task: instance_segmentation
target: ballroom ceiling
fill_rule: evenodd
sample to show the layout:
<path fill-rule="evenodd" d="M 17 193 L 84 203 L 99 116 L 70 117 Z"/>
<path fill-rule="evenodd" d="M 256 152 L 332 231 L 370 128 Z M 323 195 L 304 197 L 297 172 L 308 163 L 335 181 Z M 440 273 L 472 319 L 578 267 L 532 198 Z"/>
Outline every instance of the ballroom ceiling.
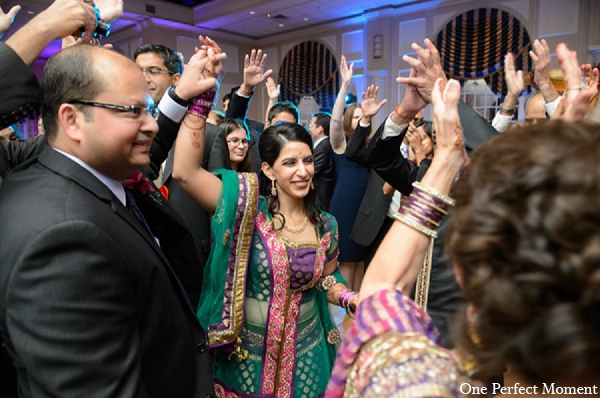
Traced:
<path fill-rule="evenodd" d="M 246 38 L 259 40 L 290 32 L 296 32 L 316 26 L 347 21 L 359 20 L 375 12 L 409 12 L 420 9 L 432 8 L 442 3 L 456 0 L 411 1 L 407 0 L 370 0 L 366 1 L 348 0 L 125 0 L 123 17 L 113 23 L 112 32 L 114 34 L 146 19 L 159 19 L 216 31 L 238 35 Z M 50 0 L 0 0 L 0 4 L 5 12 L 16 3 L 23 8 L 17 17 L 11 30 L 21 26 L 49 5 Z"/>

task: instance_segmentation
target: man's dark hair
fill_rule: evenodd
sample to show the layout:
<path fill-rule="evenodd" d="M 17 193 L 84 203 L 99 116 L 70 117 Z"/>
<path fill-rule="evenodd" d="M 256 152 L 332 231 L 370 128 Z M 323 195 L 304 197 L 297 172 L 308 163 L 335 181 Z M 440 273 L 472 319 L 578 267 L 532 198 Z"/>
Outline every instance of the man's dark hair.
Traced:
<path fill-rule="evenodd" d="M 63 104 L 75 100 L 89 100 L 94 98 L 103 91 L 104 84 L 103 79 L 98 77 L 94 68 L 94 51 L 111 51 L 88 45 L 78 45 L 64 49 L 50 58 L 47 62 L 44 71 L 41 86 L 41 105 L 44 130 L 48 138 L 56 137 L 58 127 L 58 109 Z M 86 119 L 91 117 L 91 112 L 88 107 L 82 107 Z"/>
<path fill-rule="evenodd" d="M 295 104 L 289 101 L 281 101 L 283 102 L 278 102 L 273 105 L 270 109 L 268 115 L 268 119 L 269 123 L 279 114 L 285 112 L 291 114 L 295 119 L 296 124 L 300 119 L 300 114 L 298 109 Z"/>
<path fill-rule="evenodd" d="M 315 119 L 315 123 L 317 127 L 318 126 L 322 127 L 324 132 L 325 136 L 329 136 L 329 131 L 331 119 L 331 114 L 326 112 L 317 112 L 312 115 Z"/>
<path fill-rule="evenodd" d="M 147 53 L 154 53 L 162 59 L 165 66 L 171 75 L 178 73 L 180 74 L 183 73 L 183 63 L 179 55 L 173 50 L 163 45 L 159 44 L 146 43 L 136 49 L 134 53 L 134 61 L 140 54 Z"/>

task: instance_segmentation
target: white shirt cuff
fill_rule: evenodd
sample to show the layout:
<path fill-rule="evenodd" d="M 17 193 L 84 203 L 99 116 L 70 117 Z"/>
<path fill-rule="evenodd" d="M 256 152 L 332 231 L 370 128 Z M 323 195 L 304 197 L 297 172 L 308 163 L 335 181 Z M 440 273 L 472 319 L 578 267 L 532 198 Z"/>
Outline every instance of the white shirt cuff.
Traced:
<path fill-rule="evenodd" d="M 168 91 L 166 91 L 163 96 L 158 106 L 162 114 L 164 115 L 176 123 L 180 123 L 185 115 L 188 108 L 178 104 L 168 95 Z"/>
<path fill-rule="evenodd" d="M 391 117 L 388 116 L 388 117 L 385 122 L 384 129 L 381 138 L 384 140 L 400 135 L 401 131 L 409 125 L 407 123 L 399 126 L 392 122 Z"/>
<path fill-rule="evenodd" d="M 510 125 L 513 118 L 513 115 L 503 115 L 499 112 L 497 112 L 491 124 L 496 130 L 497 131 L 501 133 L 502 132 L 506 131 Z"/>
<path fill-rule="evenodd" d="M 555 111 L 562 98 L 563 97 L 559 95 L 554 101 L 547 103 L 544 104 L 544 107 L 547 114 L 551 117 Z"/>

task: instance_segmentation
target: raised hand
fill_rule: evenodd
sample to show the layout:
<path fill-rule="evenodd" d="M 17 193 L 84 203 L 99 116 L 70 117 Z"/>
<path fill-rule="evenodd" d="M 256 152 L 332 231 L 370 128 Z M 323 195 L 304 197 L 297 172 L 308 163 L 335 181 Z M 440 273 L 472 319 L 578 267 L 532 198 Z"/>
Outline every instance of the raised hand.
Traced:
<path fill-rule="evenodd" d="M 280 93 L 280 85 L 275 85 L 274 81 L 271 77 L 267 77 L 266 83 L 267 93 L 270 101 L 275 102 L 278 100 Z"/>
<path fill-rule="evenodd" d="M 0 6 L 0 36 L 7 31 L 13 22 L 16 16 L 21 9 L 21 5 L 16 5 L 11 8 L 8 13 L 4 13 L 4 12 Z"/>
<path fill-rule="evenodd" d="M 515 66 L 514 57 L 512 53 L 508 53 L 505 57 L 505 81 L 507 85 L 507 90 L 509 95 L 517 97 L 520 95 L 524 88 L 523 72 L 520 70 L 517 71 Z"/>
<path fill-rule="evenodd" d="M 589 64 L 584 64 L 580 66 L 583 78 L 583 84 L 588 87 L 598 89 L 599 77 L 599 73 L 598 68 L 594 68 Z"/>
<path fill-rule="evenodd" d="M 431 103 L 431 99 L 433 88 L 437 79 L 441 79 L 444 86 L 447 79 L 441 65 L 439 53 L 436 47 L 429 39 L 424 39 L 426 49 L 414 42 L 411 47 L 419 54 L 417 59 L 404 55 L 403 60 L 410 64 L 416 72 L 415 76 L 403 77 L 397 77 L 397 82 L 410 85 L 416 88 L 418 93 L 427 104 Z"/>
<path fill-rule="evenodd" d="M 94 0 L 94 4 L 98 9 L 100 13 L 101 18 L 106 22 L 110 22 L 122 16 L 123 12 L 123 0 Z"/>
<path fill-rule="evenodd" d="M 598 70 L 593 71 L 589 71 L 587 80 L 588 84 L 582 87 L 581 69 L 578 63 L 575 52 L 569 50 L 564 43 L 559 43 L 556 50 L 557 57 L 564 74 L 565 91 L 561 103 L 552 116 L 553 119 L 562 119 L 570 121 L 580 120 L 584 119 L 589 109 L 589 103 L 598 93 L 597 83 L 598 79 Z"/>
<path fill-rule="evenodd" d="M 378 113 L 381 108 L 387 103 L 387 99 L 383 99 L 381 102 L 377 103 L 377 98 L 379 91 L 379 87 L 372 85 L 367 88 L 367 91 L 362 93 L 361 100 L 361 107 L 363 114 L 361 118 L 370 120 L 374 115 Z"/>
<path fill-rule="evenodd" d="M 34 20 L 39 18 L 51 32 L 52 39 L 62 38 L 79 30 L 80 28 L 84 30 L 83 41 L 87 43 L 91 41 L 96 22 L 96 16 L 93 7 L 79 0 L 56 0 L 52 5 L 38 15 Z"/>
<path fill-rule="evenodd" d="M 535 83 L 536 85 L 542 93 L 546 102 L 552 102 L 560 95 L 550 80 L 550 66 L 551 60 L 549 47 L 547 43 L 544 39 L 540 40 L 535 39 L 533 43 L 533 50 L 529 51 L 529 54 L 533 61 L 535 66 Z"/>
<path fill-rule="evenodd" d="M 184 67 L 184 71 L 176 88 L 176 93 L 181 99 L 188 100 L 197 97 L 210 89 L 218 83 L 216 77 L 222 68 L 222 60 L 226 59 L 226 53 L 215 54 L 213 48 L 208 48 L 208 50 L 201 49 L 192 56 Z M 208 68 L 212 68 L 212 72 L 207 72 Z"/>
<path fill-rule="evenodd" d="M 200 48 L 196 47 L 195 52 L 197 55 L 202 50 L 207 56 L 210 49 L 212 56 L 202 71 L 203 75 L 207 75 L 217 79 L 223 68 L 222 62 L 226 57 L 223 52 L 220 46 L 213 40 L 208 37 L 206 37 L 199 35 L 198 39 L 201 45 Z"/>
<path fill-rule="evenodd" d="M 428 104 L 421 96 L 416 85 L 408 83 L 405 90 L 404 97 L 392 116 L 393 117 L 392 121 L 398 125 L 406 123 L 413 119 L 414 116 Z M 413 67 L 408 78 L 397 77 L 397 82 L 405 81 L 416 82 L 418 79 L 417 72 Z"/>
<path fill-rule="evenodd" d="M 253 49 L 250 55 L 246 54 L 244 62 L 244 69 L 243 73 L 244 77 L 243 83 L 240 89 L 246 94 L 251 94 L 252 90 L 273 73 L 272 69 L 264 71 L 265 64 L 267 59 L 267 54 L 263 54 L 261 49 L 257 50 Z"/>
<path fill-rule="evenodd" d="M 199 50 L 196 46 L 195 52 L 197 52 L 201 49 L 206 50 L 207 52 L 208 48 L 212 48 L 215 54 L 219 54 L 223 52 L 220 46 L 213 40 L 206 36 L 204 36 L 200 35 L 198 38 L 200 42 L 201 46 Z"/>
<path fill-rule="evenodd" d="M 443 79 L 438 79 L 435 84 L 432 94 L 432 101 L 434 108 L 434 149 L 435 153 L 434 157 L 442 157 L 449 164 L 463 166 L 468 162 L 468 158 L 464 144 L 464 139 L 458 113 L 458 104 L 460 96 L 460 85 L 457 80 L 452 79 L 442 88 L 444 84 Z"/>
<path fill-rule="evenodd" d="M 347 87 L 349 87 L 352 80 L 353 74 L 353 69 L 354 63 L 352 63 L 348 66 L 346 59 L 344 55 L 341 56 L 340 65 L 340 76 L 342 79 L 342 84 L 343 84 Z"/>

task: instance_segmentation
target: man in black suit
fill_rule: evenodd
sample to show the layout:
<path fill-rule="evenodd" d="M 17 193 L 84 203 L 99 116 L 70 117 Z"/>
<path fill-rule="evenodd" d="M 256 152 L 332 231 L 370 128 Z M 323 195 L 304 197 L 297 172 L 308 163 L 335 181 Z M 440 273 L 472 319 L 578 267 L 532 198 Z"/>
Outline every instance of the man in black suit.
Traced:
<path fill-rule="evenodd" d="M 150 101 L 147 85 L 138 67 L 128 59 L 107 49 L 82 45 L 65 49 L 47 61 L 42 87 L 43 120 L 48 142 L 39 157 L 22 165 L 7 177 L 0 193 L 0 274 L 0 333 L 17 369 L 21 396 L 90 396 L 203 397 L 214 394 L 202 328 L 197 320 L 186 293 L 172 267 L 194 259 L 185 252 L 169 248 L 177 242 L 191 242 L 183 222 L 153 187 L 142 184 L 137 191 L 126 191 L 120 182 L 151 162 L 148 154 L 158 127 L 148 110 Z M 125 205 L 134 208 L 135 202 L 143 215 L 131 213 Z"/>
<path fill-rule="evenodd" d="M 329 129 L 331 118 L 331 114 L 324 112 L 318 112 L 313 114 L 308 129 L 313 140 L 314 170 L 314 175 L 313 180 L 319 201 L 318 205 L 321 210 L 328 211 L 329 206 L 335 185 L 336 175 L 333 159 L 333 150 L 329 138 Z"/>
<path fill-rule="evenodd" d="M 405 94 L 401 102 L 392 113 L 380 126 L 367 146 L 366 155 L 369 166 L 376 170 L 383 179 L 404 195 L 409 196 L 412 190 L 412 182 L 421 180 L 432 161 L 425 157 L 418 166 L 403 157 L 400 151 L 400 146 L 407 132 L 409 122 L 413 120 L 414 116 L 431 101 L 431 95 L 436 79 L 441 78 L 444 83 L 446 78 L 440 63 L 438 51 L 430 41 L 426 39 L 427 50 L 416 45 L 418 58 L 407 58 L 412 67 L 410 77 L 397 79 L 402 83 L 407 83 Z M 442 219 L 437 231 L 438 236 L 434 241 L 427 310 L 440 333 L 444 346 L 451 348 L 453 344 L 448 327 L 449 318 L 465 303 L 464 298 L 456 281 L 453 268 L 447 263 L 443 248 L 448 226 L 449 215 Z M 498 133 L 486 120 L 465 104 L 460 101 L 458 111 L 464 135 L 466 150 L 470 151 L 486 140 Z"/>
<path fill-rule="evenodd" d="M 211 240 L 209 214 L 194 202 L 171 176 L 174 151 L 173 144 L 178 131 L 178 127 L 168 129 L 169 134 L 163 134 L 158 138 L 164 140 L 164 146 L 169 151 L 168 156 L 163 156 L 160 163 L 155 161 L 160 154 L 151 153 L 152 161 L 149 167 L 144 168 L 143 173 L 146 177 L 152 180 L 161 179 L 162 184 L 167 187 L 169 202 L 172 208 L 181 216 L 192 235 L 198 259 L 194 264 L 187 267 L 186 277 L 180 276 L 187 285 L 186 290 L 192 289 L 192 306 L 196 308 L 200 290 L 203 271 L 210 250 Z M 190 83 L 186 79 L 181 58 L 175 51 L 161 44 L 146 43 L 136 49 L 134 53 L 134 59 L 136 63 L 144 73 L 153 100 L 158 104 L 161 111 L 170 113 L 174 119 L 181 120 L 186 110 L 189 96 L 186 92 Z M 217 139 L 222 131 L 219 127 L 207 123 L 204 146 L 203 167 L 210 171 L 222 168 L 230 168 L 229 155 L 224 138 Z M 159 169 L 165 157 L 164 169 Z M 181 98 L 182 94 L 186 99 Z"/>

